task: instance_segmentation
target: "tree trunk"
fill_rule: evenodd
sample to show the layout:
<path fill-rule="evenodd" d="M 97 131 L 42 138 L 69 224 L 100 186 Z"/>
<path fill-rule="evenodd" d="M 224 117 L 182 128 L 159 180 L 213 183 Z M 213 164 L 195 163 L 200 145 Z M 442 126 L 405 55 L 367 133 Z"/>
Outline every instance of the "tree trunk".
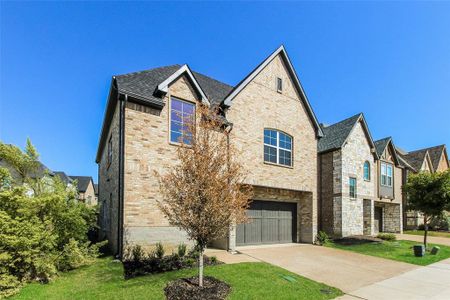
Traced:
<path fill-rule="evenodd" d="M 199 286 L 202 287 L 203 287 L 203 254 L 204 250 L 202 248 L 199 252 Z"/>
<path fill-rule="evenodd" d="M 427 215 L 424 215 L 424 246 L 426 251 L 427 247 L 427 242 L 428 226 L 428 219 Z"/>

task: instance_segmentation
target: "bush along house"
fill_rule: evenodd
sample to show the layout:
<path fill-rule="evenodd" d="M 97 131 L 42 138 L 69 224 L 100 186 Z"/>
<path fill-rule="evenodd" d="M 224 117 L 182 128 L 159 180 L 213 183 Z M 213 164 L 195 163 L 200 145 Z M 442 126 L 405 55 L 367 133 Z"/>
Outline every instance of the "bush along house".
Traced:
<path fill-rule="evenodd" d="M 213 245 L 232 251 L 239 245 L 302 242 L 312 243 L 317 232 L 318 212 L 317 180 L 318 176 L 317 157 L 317 143 L 323 133 L 285 49 L 282 45 L 264 60 L 240 82 L 234 87 L 193 71 L 186 65 L 174 65 L 112 77 L 112 81 L 96 159 L 99 167 L 99 192 L 101 235 L 109 240 L 112 251 L 120 256 L 127 244 L 138 244 L 149 247 L 160 241 L 168 247 L 173 247 L 182 242 L 187 242 L 185 233 L 171 226 L 157 207 L 157 200 L 161 199 L 158 183 L 153 175 L 154 171 L 163 172 L 176 164 L 177 141 L 181 134 L 179 114 L 193 114 L 199 103 L 220 107 L 224 116 L 232 126 L 230 140 L 242 153 L 239 158 L 248 173 L 246 182 L 254 187 L 254 199 L 248 211 L 250 218 L 249 223 L 238 225 L 231 229 L 227 238 L 218 241 Z"/>

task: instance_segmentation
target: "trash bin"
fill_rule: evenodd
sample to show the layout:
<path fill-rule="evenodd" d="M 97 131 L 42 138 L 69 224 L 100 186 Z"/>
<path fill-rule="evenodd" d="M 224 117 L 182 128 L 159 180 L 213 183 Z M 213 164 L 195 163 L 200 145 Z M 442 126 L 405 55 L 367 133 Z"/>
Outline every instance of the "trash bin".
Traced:
<path fill-rule="evenodd" d="M 414 245 L 413 247 L 414 251 L 414 255 L 417 257 L 423 257 L 425 253 L 425 249 L 424 245 Z"/>
<path fill-rule="evenodd" d="M 440 248 L 439 246 L 434 246 L 431 251 L 431 254 L 434 255 L 435 255 L 439 252 Z"/>

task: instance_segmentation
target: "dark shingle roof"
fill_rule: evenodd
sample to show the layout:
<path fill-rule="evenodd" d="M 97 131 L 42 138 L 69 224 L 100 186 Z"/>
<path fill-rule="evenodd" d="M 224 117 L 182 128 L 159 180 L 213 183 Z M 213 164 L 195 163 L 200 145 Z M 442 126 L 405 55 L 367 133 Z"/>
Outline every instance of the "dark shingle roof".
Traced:
<path fill-rule="evenodd" d="M 427 149 L 423 149 L 415 151 L 414 151 L 402 156 L 415 170 L 420 170 L 422 166 L 427 153 Z"/>
<path fill-rule="evenodd" d="M 92 177 L 88 176 L 68 176 L 73 180 L 77 180 L 77 190 L 80 192 L 85 192 L 87 189 L 89 184 L 92 180 Z"/>
<path fill-rule="evenodd" d="M 59 177 L 63 183 L 64 182 L 66 184 L 71 183 L 73 181 L 72 178 L 69 177 L 65 172 L 59 171 L 54 171 L 55 176 Z"/>
<path fill-rule="evenodd" d="M 321 125 L 324 135 L 318 142 L 318 152 L 320 153 L 332 150 L 341 148 L 356 123 L 362 115 L 361 113 L 353 116 L 349 118 L 329 126 Z"/>
<path fill-rule="evenodd" d="M 431 161 L 434 169 L 437 170 L 440 160 L 440 159 L 445 148 L 445 147 L 444 143 L 443 145 L 435 146 L 436 147 L 431 147 L 427 149 L 430 156 Z"/>
<path fill-rule="evenodd" d="M 164 100 L 154 94 L 157 86 L 182 67 L 179 65 L 171 65 L 138 72 L 136 72 L 115 76 L 119 91 L 125 93 L 127 93 L 141 97 L 151 102 L 161 102 Z M 192 72 L 196 80 L 212 104 L 218 105 L 233 88 L 233 87 L 202 74 L 196 72 Z"/>
<path fill-rule="evenodd" d="M 376 141 L 374 141 L 376 151 L 378 156 L 380 157 L 384 151 L 386 147 L 391 139 L 391 137 L 387 137 Z"/>

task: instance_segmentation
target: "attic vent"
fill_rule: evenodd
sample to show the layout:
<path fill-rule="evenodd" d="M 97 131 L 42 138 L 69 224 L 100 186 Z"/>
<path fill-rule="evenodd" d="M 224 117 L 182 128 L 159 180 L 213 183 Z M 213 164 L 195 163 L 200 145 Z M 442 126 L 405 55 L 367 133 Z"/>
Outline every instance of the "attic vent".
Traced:
<path fill-rule="evenodd" d="M 282 91 L 282 79 L 278 77 L 277 78 L 277 91 L 281 93 Z"/>

